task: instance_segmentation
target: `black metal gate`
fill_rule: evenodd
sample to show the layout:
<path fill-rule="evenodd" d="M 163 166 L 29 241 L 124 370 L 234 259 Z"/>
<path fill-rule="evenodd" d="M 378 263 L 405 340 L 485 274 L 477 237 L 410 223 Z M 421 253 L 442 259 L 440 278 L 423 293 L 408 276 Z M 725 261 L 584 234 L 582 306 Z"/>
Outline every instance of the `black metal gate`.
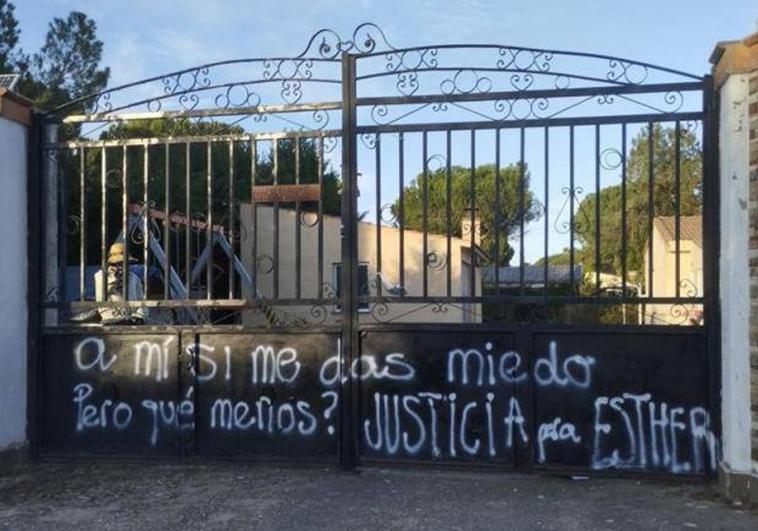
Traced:
<path fill-rule="evenodd" d="M 35 444 L 42 454 L 89 453 L 337 460 L 349 467 L 372 461 L 468 462 L 524 467 L 631 470 L 702 474 L 715 472 L 718 453 L 717 176 L 713 168 L 713 92 L 710 78 L 608 56 L 493 45 L 440 45 L 397 49 L 373 24 L 362 24 L 347 41 L 328 29 L 316 33 L 300 56 L 219 62 L 112 89 L 40 117 L 40 313 L 33 316 L 41 339 L 33 371 Z"/>

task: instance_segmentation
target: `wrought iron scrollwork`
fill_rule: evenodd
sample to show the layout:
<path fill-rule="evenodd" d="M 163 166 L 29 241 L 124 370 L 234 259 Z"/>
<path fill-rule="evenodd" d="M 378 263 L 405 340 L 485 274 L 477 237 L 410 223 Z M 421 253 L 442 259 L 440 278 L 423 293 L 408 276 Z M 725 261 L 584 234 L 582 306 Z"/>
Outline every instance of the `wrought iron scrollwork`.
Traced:
<path fill-rule="evenodd" d="M 324 282 L 321 286 L 320 290 L 322 298 L 327 299 L 333 299 L 337 298 L 337 290 L 334 284 L 328 282 Z"/>
<path fill-rule="evenodd" d="M 492 88 L 493 84 L 491 78 L 483 75 L 475 69 L 459 69 L 450 77 L 443 80 L 440 84 L 440 91 L 444 94 L 450 95 L 456 94 L 488 93 Z"/>
<path fill-rule="evenodd" d="M 312 228 L 317 226 L 321 221 L 321 217 L 319 213 L 307 210 L 300 211 L 300 225 L 305 228 Z"/>
<path fill-rule="evenodd" d="M 619 150 L 615 148 L 607 148 L 602 151 L 600 159 L 600 164 L 603 169 L 611 171 L 616 169 L 620 167 L 624 160 L 624 154 Z"/>
<path fill-rule="evenodd" d="M 325 154 L 332 153 L 340 143 L 340 139 L 338 137 L 328 136 L 323 138 L 323 149 Z"/>
<path fill-rule="evenodd" d="M 532 71 L 544 73 L 550 71 L 553 58 L 553 53 L 540 50 L 536 50 L 519 48 L 501 47 L 497 50 L 499 58 L 496 62 L 497 68 L 503 70 L 517 69 L 521 71 Z"/>
<path fill-rule="evenodd" d="M 74 215 L 69 215 L 67 218 L 66 229 L 67 235 L 76 235 L 80 233 L 82 228 L 81 217 Z"/>
<path fill-rule="evenodd" d="M 385 66 L 387 72 L 394 73 L 399 73 L 405 71 L 412 71 L 422 69 L 436 69 L 439 65 L 437 57 L 439 49 L 435 47 L 397 51 L 392 51 L 385 54 L 386 63 Z"/>
<path fill-rule="evenodd" d="M 165 94 L 174 94 L 194 90 L 198 88 L 210 86 L 211 82 L 209 75 L 209 67 L 199 67 L 194 69 L 163 77 L 161 81 L 164 87 Z"/>
<path fill-rule="evenodd" d="M 262 274 L 270 274 L 275 269 L 276 265 L 275 258 L 267 254 L 261 254 L 256 258 L 255 265 L 255 269 L 257 273 Z"/>
<path fill-rule="evenodd" d="M 46 292 L 43 298 L 45 304 L 55 304 L 61 302 L 61 298 L 60 289 L 58 286 L 53 286 Z"/>
<path fill-rule="evenodd" d="M 384 301 L 375 303 L 371 307 L 371 315 L 377 322 L 381 322 L 385 323 L 391 321 L 387 317 L 390 313 L 388 304 Z"/>
<path fill-rule="evenodd" d="M 394 204 L 387 203 L 381 206 L 379 217 L 382 223 L 392 226 L 396 226 L 399 222 L 399 217 Z"/>
<path fill-rule="evenodd" d="M 433 250 L 426 255 L 425 263 L 427 268 L 436 271 L 441 271 L 446 269 L 448 264 L 447 256 L 444 252 L 440 251 Z"/>
<path fill-rule="evenodd" d="M 112 111 L 113 107 L 111 100 L 111 94 L 108 92 L 99 95 L 95 98 L 92 107 L 91 112 L 95 113 L 108 112 Z"/>
<path fill-rule="evenodd" d="M 639 85 L 645 82 L 648 76 L 648 66 L 637 63 L 620 59 L 613 58 L 608 60 L 608 70 L 606 75 L 607 79 L 611 81 L 634 85 Z"/>
<path fill-rule="evenodd" d="M 556 232 L 560 234 L 566 234 L 570 232 L 573 234 L 584 234 L 589 229 L 590 224 L 585 212 L 581 207 L 581 201 L 577 198 L 585 192 L 582 186 L 574 186 L 573 189 L 569 187 L 563 187 L 560 192 L 566 197 L 559 210 L 554 225 Z M 570 213 L 570 208 L 574 208 L 573 222 L 569 219 L 565 219 Z"/>
<path fill-rule="evenodd" d="M 443 303 L 435 303 L 432 307 L 432 312 L 436 314 L 439 314 L 448 313 L 449 309 L 449 305 L 447 305 Z"/>
<path fill-rule="evenodd" d="M 499 99 L 493 101 L 493 108 L 495 112 L 495 118 L 499 120 L 505 120 L 509 119 L 524 120 L 530 118 L 545 118 L 550 107 L 550 102 L 547 98 L 541 97 L 539 98 L 521 98 L 509 100 Z"/>
<path fill-rule="evenodd" d="M 359 136 L 362 143 L 366 148 L 371 150 L 375 149 L 378 141 L 378 135 L 369 133 L 364 133 Z"/>
<path fill-rule="evenodd" d="M 311 56 L 315 50 L 315 56 L 325 59 L 336 59 L 342 52 L 371 53 L 381 48 L 392 50 L 396 49 L 389 42 L 381 28 L 372 23 L 367 22 L 361 24 L 355 28 L 350 39 L 343 39 L 336 31 L 326 28 L 319 30 L 312 36 L 304 50 L 296 57 L 300 58 Z"/>
<path fill-rule="evenodd" d="M 260 94 L 254 91 L 245 83 L 230 84 L 226 89 L 217 95 L 214 100 L 217 107 L 226 108 L 249 106 L 256 107 L 261 104 L 261 98 Z"/>
<path fill-rule="evenodd" d="M 210 63 L 119 86 L 86 96 L 51 111 L 50 116 L 62 116 L 76 109 L 87 109 L 89 113 L 106 114 L 143 104 L 152 112 L 164 111 L 166 99 L 174 101 L 180 111 L 193 111 L 201 107 L 203 91 L 219 89 L 209 97 L 221 108 L 242 107 L 247 100 L 254 105 L 257 98 L 248 83 L 280 83 L 280 99 L 289 104 L 302 101 L 305 82 L 340 82 L 339 78 L 318 78 L 319 64 L 337 63 L 342 53 L 379 58 L 380 70 L 366 73 L 363 77 L 394 76 L 398 93 L 407 96 L 419 93 L 423 72 L 453 71 L 452 77 L 443 81 L 442 94 L 463 94 L 493 90 L 496 81 L 482 72 L 512 73 L 506 83 L 517 92 L 537 87 L 537 80 L 558 90 L 568 88 L 575 79 L 615 86 L 645 84 L 650 79 L 657 82 L 656 76 L 665 75 L 680 79 L 700 80 L 700 77 L 671 69 L 621 58 L 594 54 L 497 45 L 436 45 L 401 49 L 391 44 L 382 29 L 371 22 L 359 24 L 349 35 L 344 36 L 332 29 L 324 28 L 314 33 L 300 53 L 290 57 L 254 58 Z M 247 81 L 235 81 L 213 85 L 215 80 L 228 79 L 221 70 L 236 65 L 249 65 L 259 70 Z M 144 100 L 128 102 L 129 93 L 151 87 L 159 92 Z M 462 51 L 467 51 L 467 57 L 477 53 L 481 58 L 479 65 L 464 65 L 457 59 Z M 679 97 L 673 93 L 664 97 L 665 108 L 679 108 Z M 462 77 L 469 77 L 474 72 L 474 80 L 463 82 Z M 586 65 L 586 72 L 580 71 L 577 65 Z"/>

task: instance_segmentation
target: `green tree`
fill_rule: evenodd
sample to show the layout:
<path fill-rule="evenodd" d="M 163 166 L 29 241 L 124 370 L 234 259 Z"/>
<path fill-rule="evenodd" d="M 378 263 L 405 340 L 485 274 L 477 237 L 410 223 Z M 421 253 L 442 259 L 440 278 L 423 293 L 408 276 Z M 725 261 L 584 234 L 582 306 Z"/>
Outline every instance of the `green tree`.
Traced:
<path fill-rule="evenodd" d="M 569 248 L 565 248 L 559 253 L 548 256 L 548 264 L 552 266 L 553 265 L 570 265 L 571 261 Z M 539 266 L 543 266 L 545 262 L 545 257 L 543 256 L 536 261 L 534 265 Z M 575 263 L 579 262 L 577 255 L 575 253 Z"/>
<path fill-rule="evenodd" d="M 507 265 L 515 252 L 507 242 L 508 236 L 518 231 L 522 216 L 525 224 L 540 218 L 541 208 L 529 187 L 530 176 L 527 168 L 523 167 L 523 215 L 521 206 L 522 170 L 517 163 L 500 169 L 498 202 L 496 165 L 488 164 L 476 167 L 473 178 L 473 198 L 481 223 L 481 245 L 497 265 Z M 447 210 L 447 172 L 445 167 L 428 173 L 427 230 L 431 233 L 446 234 L 448 225 Z M 461 222 L 472 202 L 471 169 L 454 165 L 451 169 L 450 188 L 450 229 L 453 236 L 462 237 Z M 424 175 L 421 174 L 404 189 L 404 227 L 416 230 L 423 230 Z M 398 198 L 392 208 L 394 216 L 399 219 L 400 205 Z M 496 231 L 499 235 L 499 249 L 496 249 Z M 497 201 L 499 206 L 497 212 L 495 206 Z"/>
<path fill-rule="evenodd" d="M 22 60 L 22 53 L 16 49 L 21 31 L 18 27 L 18 21 L 15 17 L 15 8 L 14 4 L 5 0 L 0 0 L 0 74 L 14 72 L 19 61 Z"/>
<path fill-rule="evenodd" d="M 644 277 L 644 260 L 645 248 L 648 237 L 649 177 L 648 128 L 634 136 L 627 163 L 626 211 L 627 272 L 638 272 Z M 675 163 L 676 143 L 676 129 L 655 124 L 653 128 L 653 213 L 654 217 L 675 215 L 677 197 Z M 622 270 L 622 226 L 621 222 L 622 202 L 622 192 L 621 183 L 601 189 L 599 200 L 599 241 L 600 271 L 619 275 Z M 680 166 L 679 211 L 681 216 L 700 215 L 702 185 L 701 146 L 694 132 L 683 126 L 680 130 Z M 576 236 L 581 245 L 578 255 L 586 271 L 595 271 L 596 230 L 595 217 L 597 198 L 595 193 L 588 195 L 579 205 L 576 220 Z"/>
<path fill-rule="evenodd" d="M 23 76 L 20 92 L 34 101 L 36 106 L 43 109 L 51 109 L 94 93 L 101 91 L 106 87 L 110 74 L 110 68 L 100 68 L 100 62 L 102 58 L 103 42 L 97 38 L 96 23 L 81 12 L 73 11 L 65 18 L 54 18 L 49 25 L 44 44 L 40 51 L 33 55 Z M 87 102 L 81 106 L 80 110 L 87 110 L 94 102 Z"/>

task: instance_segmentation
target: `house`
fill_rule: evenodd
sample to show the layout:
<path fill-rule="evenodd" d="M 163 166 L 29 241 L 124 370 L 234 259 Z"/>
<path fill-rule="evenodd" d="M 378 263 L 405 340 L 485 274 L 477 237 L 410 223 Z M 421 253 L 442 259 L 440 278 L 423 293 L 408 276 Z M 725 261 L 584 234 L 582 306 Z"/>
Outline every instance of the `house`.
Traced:
<path fill-rule="evenodd" d="M 271 304 L 275 310 L 306 321 L 313 321 L 314 304 L 296 305 L 297 252 L 296 247 L 298 224 L 300 232 L 300 299 L 341 296 L 341 217 L 323 215 L 323 250 L 321 270 L 324 285 L 319 287 L 319 231 L 318 214 L 311 212 L 301 213 L 300 220 L 294 208 L 278 207 L 278 229 L 275 229 L 275 208 L 269 204 L 255 203 L 257 230 L 253 238 L 253 204 L 244 201 L 240 206 L 241 232 L 245 235 L 240 244 L 240 255 L 246 269 L 257 276 L 257 296 L 266 300 L 287 301 L 287 306 Z M 422 297 L 425 260 L 423 254 L 424 232 L 407 229 L 402 230 L 404 274 L 401 282 L 400 267 L 400 245 L 401 231 L 398 227 L 358 221 L 359 290 L 361 296 L 376 296 L 381 288 L 381 296 L 390 298 L 386 305 L 373 307 L 364 301 L 359 307 L 360 323 L 385 322 L 434 322 L 461 323 L 482 321 L 480 304 L 447 304 L 440 312 L 441 306 L 425 302 L 401 303 L 401 297 Z M 450 297 L 481 295 L 481 268 L 478 260 L 480 235 L 476 232 L 473 253 L 470 238 L 450 237 Z M 447 297 L 447 235 L 427 233 L 427 297 Z M 333 324 L 341 319 L 341 310 L 337 304 L 326 308 L 327 314 L 324 324 Z M 259 312 L 245 311 L 242 323 L 249 325 L 261 324 L 263 317 Z M 470 234 L 470 217 L 463 222 L 462 234 Z M 381 241 L 381 269 L 377 252 L 377 238 Z M 256 297 L 247 287 L 242 294 L 247 299 Z M 277 232 L 279 236 L 277 265 L 274 245 Z M 255 244 L 256 265 L 253 262 L 253 240 Z M 275 280 L 278 280 L 278 293 L 275 293 Z"/>
<path fill-rule="evenodd" d="M 677 253 L 676 220 L 674 216 L 660 216 L 653 219 L 652 250 L 652 279 L 646 277 L 644 297 L 677 297 Z M 698 297 L 703 295 L 703 240 L 701 216 L 679 216 L 679 297 Z M 642 313 L 646 324 L 699 324 L 702 320 L 703 310 L 700 304 L 646 304 Z M 645 246 L 644 264 L 645 276 L 650 277 L 648 270 L 650 262 L 650 247 L 647 242 Z"/>

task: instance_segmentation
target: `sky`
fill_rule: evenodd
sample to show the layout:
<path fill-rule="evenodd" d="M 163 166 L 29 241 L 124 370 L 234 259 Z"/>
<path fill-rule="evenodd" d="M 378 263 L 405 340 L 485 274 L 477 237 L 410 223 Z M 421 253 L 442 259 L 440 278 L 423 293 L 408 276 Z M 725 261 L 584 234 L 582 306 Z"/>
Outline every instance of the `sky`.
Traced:
<path fill-rule="evenodd" d="M 701 76 L 710 70 L 709 57 L 717 41 L 740 39 L 758 30 L 758 2 L 754 0 L 614 0 L 530 0 L 440 0 L 264 1 L 254 0 L 15 0 L 21 31 L 21 46 L 30 53 L 40 48 L 51 17 L 65 17 L 70 10 L 81 10 L 97 22 L 99 36 L 104 42 L 103 64 L 111 68 L 110 87 L 207 62 L 247 57 L 290 56 L 302 52 L 311 35 L 323 27 L 332 29 L 347 37 L 358 24 L 368 21 L 378 24 L 394 47 L 460 42 L 501 44 L 598 53 L 662 65 Z M 542 254 L 538 232 L 527 245 L 527 261 L 533 261 Z M 554 219 L 560 212 L 560 186 L 555 186 L 551 201 Z M 550 242 L 551 252 L 560 252 L 566 242 L 555 238 Z M 370 190 L 360 199 L 370 211 L 374 202 Z M 361 170 L 371 180 L 371 167 Z"/>
<path fill-rule="evenodd" d="M 370 21 L 380 25 L 395 46 L 452 42 L 487 42 L 603 53 L 674 67 L 695 73 L 705 73 L 709 67 L 708 58 L 716 42 L 741 38 L 757 30 L 758 4 L 755 0 L 584 0 L 498 0 L 358 0 L 286 1 L 232 0 L 14 0 L 22 31 L 21 44 L 28 51 L 39 49 L 51 17 L 63 17 L 71 10 L 82 10 L 97 22 L 99 35 L 105 43 L 104 64 L 111 66 L 113 85 L 196 64 L 231 58 L 300 53 L 312 33 L 325 26 L 346 34 L 361 22 Z"/>

